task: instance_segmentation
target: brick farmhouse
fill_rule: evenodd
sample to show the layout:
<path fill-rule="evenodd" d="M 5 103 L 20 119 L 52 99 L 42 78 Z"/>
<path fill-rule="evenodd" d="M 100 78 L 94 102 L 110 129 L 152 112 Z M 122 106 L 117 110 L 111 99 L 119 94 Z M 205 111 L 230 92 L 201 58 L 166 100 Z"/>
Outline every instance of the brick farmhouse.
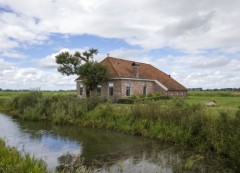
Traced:
<path fill-rule="evenodd" d="M 100 63 L 107 67 L 109 72 L 109 80 L 104 82 L 100 85 L 98 85 L 94 92 L 98 93 L 100 95 L 105 98 L 110 99 L 117 100 L 121 98 L 124 98 L 136 95 L 145 95 L 151 93 L 162 93 L 163 95 L 174 96 L 187 96 L 188 92 L 186 88 L 175 80 L 169 75 L 161 71 L 153 66 L 149 64 L 130 61 L 111 57 L 107 57 Z M 86 97 L 86 91 L 81 79 L 81 77 L 76 79 L 77 95 L 80 97 Z"/>

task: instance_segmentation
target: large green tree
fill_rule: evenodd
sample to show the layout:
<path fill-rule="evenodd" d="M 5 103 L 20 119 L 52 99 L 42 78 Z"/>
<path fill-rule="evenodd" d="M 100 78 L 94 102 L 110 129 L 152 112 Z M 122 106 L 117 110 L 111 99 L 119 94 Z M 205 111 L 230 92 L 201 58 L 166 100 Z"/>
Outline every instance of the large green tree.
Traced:
<path fill-rule="evenodd" d="M 99 84 L 108 79 L 108 72 L 107 68 L 103 65 L 93 60 L 93 56 L 98 54 L 98 50 L 96 49 L 92 48 L 87 51 L 81 52 L 83 53 L 76 51 L 73 55 L 68 52 L 63 52 L 55 56 L 56 60 L 56 63 L 59 64 L 58 70 L 61 74 L 69 76 L 70 75 L 79 75 L 83 81 L 83 82 L 86 87 L 87 91 L 87 95 L 89 96 L 89 91 L 91 91 Z"/>

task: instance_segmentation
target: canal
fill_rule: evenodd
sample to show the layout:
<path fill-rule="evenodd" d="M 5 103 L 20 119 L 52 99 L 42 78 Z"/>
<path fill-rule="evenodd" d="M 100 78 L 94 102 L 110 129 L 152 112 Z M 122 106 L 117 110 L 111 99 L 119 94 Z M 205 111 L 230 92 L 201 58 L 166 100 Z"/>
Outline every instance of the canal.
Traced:
<path fill-rule="evenodd" d="M 49 170 L 54 171 L 64 165 L 62 160 L 68 156 L 74 157 L 79 155 L 82 159 L 82 164 L 93 172 L 148 172 L 171 173 L 189 172 L 198 173 L 216 173 L 235 172 L 231 170 L 226 162 L 213 154 L 209 154 L 203 155 L 189 149 L 168 143 L 163 143 L 138 136 L 128 135 L 122 133 L 114 132 L 98 129 L 68 126 L 61 126 L 40 122 L 28 122 L 15 119 L 7 115 L 0 113 L 0 137 L 6 141 L 7 145 L 16 147 L 21 153 L 29 153 L 37 158 L 44 160 L 47 164 Z"/>

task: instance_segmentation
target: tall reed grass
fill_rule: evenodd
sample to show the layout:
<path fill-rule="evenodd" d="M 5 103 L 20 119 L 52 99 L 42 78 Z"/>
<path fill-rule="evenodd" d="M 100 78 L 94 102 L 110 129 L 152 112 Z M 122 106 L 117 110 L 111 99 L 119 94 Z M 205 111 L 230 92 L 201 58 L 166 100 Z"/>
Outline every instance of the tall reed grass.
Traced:
<path fill-rule="evenodd" d="M 1 138 L 0 141 L 0 172 L 3 173 L 25 173 L 29 172 L 34 173 L 47 173 L 46 165 L 43 161 L 35 159 L 35 158 L 30 156 L 29 154 L 25 155 L 21 155 L 15 148 L 7 147 L 5 143 Z"/>
<path fill-rule="evenodd" d="M 88 99 L 79 99 L 73 95 L 57 95 L 43 96 L 41 92 L 37 91 L 34 91 L 29 93 L 20 95 L 15 97 L 9 104 L 11 109 L 10 113 L 14 115 L 22 118 L 28 120 L 42 121 L 46 120 L 51 121 L 58 124 L 73 123 L 87 112 L 92 110 L 100 103 L 104 101 L 98 97 L 92 97 Z"/>
<path fill-rule="evenodd" d="M 140 135 L 156 139 L 182 144 L 196 148 L 201 151 L 207 151 L 216 153 L 231 160 L 235 163 L 236 169 L 240 169 L 240 152 L 239 148 L 240 144 L 240 107 L 233 115 L 232 112 L 219 111 L 218 113 L 212 114 L 207 110 L 208 108 L 200 104 L 189 104 L 183 99 L 174 99 L 167 101 L 153 101 L 131 105 L 123 105 L 121 106 L 112 104 L 102 105 L 96 109 L 86 114 L 84 119 L 81 121 L 82 125 L 112 129 L 132 134 Z"/>

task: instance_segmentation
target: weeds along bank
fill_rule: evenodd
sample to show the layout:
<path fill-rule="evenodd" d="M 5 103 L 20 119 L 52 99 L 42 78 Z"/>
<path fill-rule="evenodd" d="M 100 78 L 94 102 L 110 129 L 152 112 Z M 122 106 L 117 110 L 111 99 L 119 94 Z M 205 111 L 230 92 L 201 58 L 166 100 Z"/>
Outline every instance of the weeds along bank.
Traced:
<path fill-rule="evenodd" d="M 38 160 L 34 158 L 29 155 L 22 155 L 14 148 L 6 147 L 5 143 L 1 138 L 0 140 L 0 172 L 3 173 L 17 173 L 15 172 L 22 173 L 30 172 L 35 173 L 45 173 L 47 172 L 46 165 L 43 161 Z"/>
<path fill-rule="evenodd" d="M 240 167 L 240 152 L 239 148 L 240 144 L 240 108 L 237 108 L 233 111 L 208 111 L 204 105 L 191 103 L 190 105 L 185 99 L 176 99 L 152 101 L 144 101 L 137 103 L 128 105 L 114 104 L 105 102 L 97 97 L 93 97 L 88 99 L 79 99 L 74 96 L 68 95 L 51 95 L 45 96 L 40 92 L 30 92 L 30 93 L 17 96 L 9 101 L 5 106 L 10 114 L 20 117 L 27 120 L 46 121 L 59 124 L 71 124 L 116 130 L 131 134 L 140 135 L 160 140 L 183 144 L 194 147 L 202 151 L 212 151 L 231 159 L 235 162 L 236 166 Z"/>

